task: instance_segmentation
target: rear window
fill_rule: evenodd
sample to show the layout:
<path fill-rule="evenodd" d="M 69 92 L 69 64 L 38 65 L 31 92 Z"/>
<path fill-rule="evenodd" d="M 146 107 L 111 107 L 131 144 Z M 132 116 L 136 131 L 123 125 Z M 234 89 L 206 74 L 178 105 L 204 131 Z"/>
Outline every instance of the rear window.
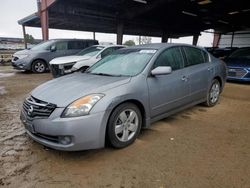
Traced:
<path fill-rule="evenodd" d="M 204 51 L 202 51 L 204 59 L 205 62 L 209 62 L 209 60 L 208 53 Z"/>
<path fill-rule="evenodd" d="M 83 40 L 76 41 L 78 40 L 74 41 L 69 41 L 68 44 L 68 49 L 82 49 L 86 48 L 90 46 L 92 46 L 96 44 L 97 44 L 99 43 L 95 40 L 89 40 L 83 41 L 85 40 L 81 41 Z"/>
<path fill-rule="evenodd" d="M 85 46 L 83 41 L 69 41 L 68 44 L 68 49 L 84 49 L 85 47 Z"/>
<path fill-rule="evenodd" d="M 186 67 L 199 64 L 205 63 L 204 55 L 202 50 L 192 47 L 184 47 L 183 46 L 186 57 L 187 61 L 185 64 L 185 68 Z"/>

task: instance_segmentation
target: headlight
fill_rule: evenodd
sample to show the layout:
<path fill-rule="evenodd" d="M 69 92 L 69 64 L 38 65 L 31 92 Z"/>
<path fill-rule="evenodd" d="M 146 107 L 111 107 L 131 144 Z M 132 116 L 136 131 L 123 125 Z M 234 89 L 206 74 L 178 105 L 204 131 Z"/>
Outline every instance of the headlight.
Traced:
<path fill-rule="evenodd" d="M 13 55 L 19 58 L 17 59 L 22 59 L 28 57 L 28 55 Z"/>
<path fill-rule="evenodd" d="M 75 101 L 68 106 L 64 111 L 62 115 L 62 117 L 74 117 L 83 116 L 89 114 L 90 111 L 97 102 L 103 97 L 104 97 L 104 94 L 90 94 L 92 95 L 85 96 Z"/>

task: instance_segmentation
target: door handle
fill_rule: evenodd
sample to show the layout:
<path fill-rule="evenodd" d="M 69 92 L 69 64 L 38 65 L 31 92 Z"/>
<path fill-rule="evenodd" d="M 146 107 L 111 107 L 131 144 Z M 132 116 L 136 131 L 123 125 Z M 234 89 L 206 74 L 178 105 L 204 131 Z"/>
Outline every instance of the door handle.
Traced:
<path fill-rule="evenodd" d="M 189 79 L 185 76 L 184 75 L 181 79 L 182 81 L 187 82 L 188 80 Z"/>
<path fill-rule="evenodd" d="M 210 71 L 213 69 L 210 67 L 209 66 L 207 70 Z"/>

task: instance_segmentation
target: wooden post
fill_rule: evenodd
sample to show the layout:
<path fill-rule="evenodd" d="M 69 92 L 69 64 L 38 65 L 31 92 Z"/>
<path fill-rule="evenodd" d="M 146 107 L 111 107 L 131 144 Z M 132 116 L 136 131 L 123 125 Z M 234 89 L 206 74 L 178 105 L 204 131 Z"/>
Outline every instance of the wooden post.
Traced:
<path fill-rule="evenodd" d="M 220 40 L 221 36 L 221 34 L 219 33 L 214 33 L 213 46 L 214 47 L 218 47 L 219 45 Z"/>
<path fill-rule="evenodd" d="M 119 22 L 117 26 L 117 44 L 122 45 L 123 40 L 123 36 L 124 24 L 121 22 Z"/>
<path fill-rule="evenodd" d="M 25 26 L 23 24 L 22 27 L 23 33 L 24 43 L 25 49 L 27 49 L 27 45 L 26 34 Z"/>
<path fill-rule="evenodd" d="M 40 17 L 42 30 L 42 36 L 44 41 L 48 40 L 49 38 L 49 26 L 48 13 L 48 9 L 47 9 L 49 5 L 47 1 L 48 0 L 42 0 L 41 3 Z"/>

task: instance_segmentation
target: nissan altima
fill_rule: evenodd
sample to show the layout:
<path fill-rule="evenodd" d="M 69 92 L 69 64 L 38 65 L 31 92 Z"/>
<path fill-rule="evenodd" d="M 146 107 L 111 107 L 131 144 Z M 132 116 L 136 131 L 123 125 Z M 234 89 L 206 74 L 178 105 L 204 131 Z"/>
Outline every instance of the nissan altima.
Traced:
<path fill-rule="evenodd" d="M 226 77 L 226 69 L 224 63 L 211 55 L 203 49 L 189 45 L 179 44 L 168 44 L 152 44 L 137 46 L 121 49 L 99 61 L 83 73 L 79 72 L 55 79 L 47 82 L 35 88 L 25 100 L 23 106 L 21 113 L 21 119 L 29 136 L 36 141 L 44 145 L 54 149 L 71 151 L 76 150 L 84 150 L 104 147 L 106 142 L 116 148 L 122 148 L 127 146 L 135 141 L 142 128 L 147 128 L 154 122 L 182 110 L 203 102 L 208 106 L 214 106 L 218 102 L 220 94 L 223 89 Z"/>

